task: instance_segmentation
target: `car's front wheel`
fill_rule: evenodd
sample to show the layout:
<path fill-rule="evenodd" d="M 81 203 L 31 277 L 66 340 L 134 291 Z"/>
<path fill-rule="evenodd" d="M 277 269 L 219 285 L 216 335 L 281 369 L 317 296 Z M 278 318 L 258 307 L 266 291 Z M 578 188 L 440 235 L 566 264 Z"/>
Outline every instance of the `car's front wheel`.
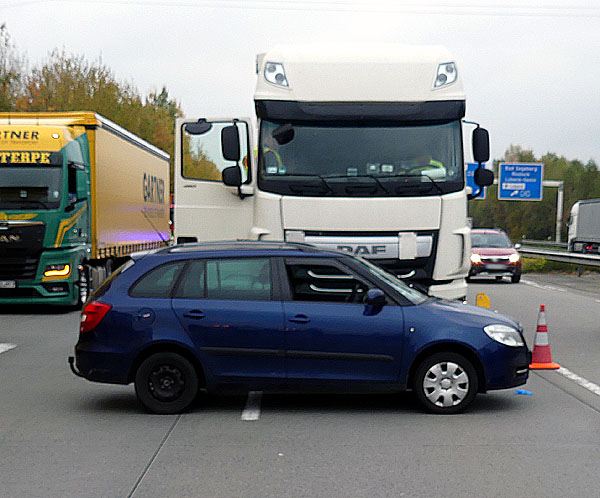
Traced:
<path fill-rule="evenodd" d="M 177 353 L 169 352 L 163 352 L 151 355 L 140 364 L 135 376 L 135 389 L 138 399 L 149 411 L 159 414 L 172 414 L 181 412 L 188 408 L 194 400 L 198 391 L 198 375 L 193 365 L 185 358 Z"/>
<path fill-rule="evenodd" d="M 452 414 L 461 412 L 473 401 L 478 389 L 478 379 L 475 369 L 470 361 L 460 354 L 448 352 L 440 352 L 425 358 L 416 370 L 413 388 L 417 398 L 427 411 L 439 414 Z"/>

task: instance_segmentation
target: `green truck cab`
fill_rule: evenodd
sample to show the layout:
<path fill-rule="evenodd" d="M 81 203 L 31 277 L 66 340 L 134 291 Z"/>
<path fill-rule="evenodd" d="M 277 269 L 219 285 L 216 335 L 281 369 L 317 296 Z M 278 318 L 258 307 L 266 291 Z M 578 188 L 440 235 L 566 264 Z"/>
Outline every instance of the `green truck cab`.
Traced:
<path fill-rule="evenodd" d="M 81 305 L 106 276 L 133 252 L 160 247 L 167 244 L 169 233 L 169 155 L 94 112 L 51 113 L 0 113 L 0 304 L 31 303 L 66 305 Z"/>

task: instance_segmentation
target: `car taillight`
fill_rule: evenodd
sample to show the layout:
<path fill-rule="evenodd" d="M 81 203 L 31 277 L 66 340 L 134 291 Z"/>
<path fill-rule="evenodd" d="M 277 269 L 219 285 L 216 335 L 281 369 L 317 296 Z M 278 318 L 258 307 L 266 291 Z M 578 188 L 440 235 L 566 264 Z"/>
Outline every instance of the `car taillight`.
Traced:
<path fill-rule="evenodd" d="M 80 333 L 86 333 L 91 331 L 97 326 L 112 307 L 111 305 L 98 302 L 92 302 L 85 306 L 81 316 Z"/>

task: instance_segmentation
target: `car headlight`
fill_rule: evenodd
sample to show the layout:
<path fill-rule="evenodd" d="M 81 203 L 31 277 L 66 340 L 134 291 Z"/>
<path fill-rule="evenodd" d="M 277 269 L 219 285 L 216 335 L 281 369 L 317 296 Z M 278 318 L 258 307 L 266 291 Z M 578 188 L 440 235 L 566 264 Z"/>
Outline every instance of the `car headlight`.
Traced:
<path fill-rule="evenodd" d="M 511 263 L 515 263 L 519 262 L 520 259 L 520 255 L 518 254 L 511 254 L 509 257 L 509 262 Z"/>
<path fill-rule="evenodd" d="M 471 256 L 471 262 L 477 264 L 477 263 L 481 263 L 481 257 L 479 254 L 475 253 L 474 252 Z"/>
<path fill-rule="evenodd" d="M 70 264 L 54 264 L 47 266 L 44 272 L 44 277 L 69 277 L 71 270 Z"/>
<path fill-rule="evenodd" d="M 524 345 L 524 342 L 518 330 L 510 326 L 499 324 L 492 324 L 484 327 L 483 329 L 488 336 L 495 341 L 508 346 L 518 347 Z"/>

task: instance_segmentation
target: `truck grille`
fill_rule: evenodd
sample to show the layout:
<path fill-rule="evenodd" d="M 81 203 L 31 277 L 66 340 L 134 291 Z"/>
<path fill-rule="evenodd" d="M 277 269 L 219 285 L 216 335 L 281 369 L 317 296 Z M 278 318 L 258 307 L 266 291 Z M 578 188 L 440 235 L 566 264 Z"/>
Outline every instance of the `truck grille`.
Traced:
<path fill-rule="evenodd" d="M 33 280 L 37 270 L 39 260 L 39 256 L 35 255 L 29 256 L 3 256 L 0 259 L 0 280 Z"/>

